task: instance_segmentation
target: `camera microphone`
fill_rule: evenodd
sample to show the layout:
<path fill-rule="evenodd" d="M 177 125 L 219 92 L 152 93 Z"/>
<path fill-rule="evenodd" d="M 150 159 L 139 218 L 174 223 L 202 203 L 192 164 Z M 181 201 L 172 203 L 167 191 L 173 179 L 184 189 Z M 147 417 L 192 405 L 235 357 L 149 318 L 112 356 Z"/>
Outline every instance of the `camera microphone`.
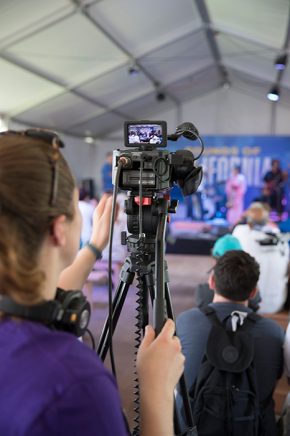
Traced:
<path fill-rule="evenodd" d="M 173 134 L 167 136 L 167 139 L 172 141 L 176 141 L 182 136 L 190 140 L 194 140 L 198 139 L 199 135 L 199 133 L 197 129 L 192 123 L 188 122 L 184 122 L 176 128 L 176 132 Z"/>

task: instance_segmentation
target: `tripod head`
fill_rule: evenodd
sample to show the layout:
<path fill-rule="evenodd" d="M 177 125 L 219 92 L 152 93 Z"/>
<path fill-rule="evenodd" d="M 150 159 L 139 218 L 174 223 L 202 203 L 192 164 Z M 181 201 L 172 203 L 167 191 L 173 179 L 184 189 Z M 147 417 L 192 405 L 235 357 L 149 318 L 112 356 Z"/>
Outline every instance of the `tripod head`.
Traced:
<path fill-rule="evenodd" d="M 158 216 L 160 212 L 160 208 L 164 209 L 164 201 L 166 201 L 166 208 L 165 212 L 170 213 L 175 213 L 178 204 L 177 200 L 170 200 L 169 195 L 154 195 L 150 197 L 142 197 L 142 200 L 133 193 L 129 193 L 126 201 L 125 199 L 125 206 L 124 210 L 127 215 L 127 227 L 130 234 L 137 235 L 140 233 L 139 213 L 140 205 L 141 203 L 142 223 L 142 229 L 145 235 L 155 238 L 158 224 Z"/>

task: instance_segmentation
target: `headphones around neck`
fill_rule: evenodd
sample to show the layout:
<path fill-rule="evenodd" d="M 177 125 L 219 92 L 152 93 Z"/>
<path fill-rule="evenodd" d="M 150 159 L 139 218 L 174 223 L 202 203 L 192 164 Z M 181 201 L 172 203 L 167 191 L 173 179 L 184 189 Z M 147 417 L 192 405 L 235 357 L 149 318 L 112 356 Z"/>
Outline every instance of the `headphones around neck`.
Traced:
<path fill-rule="evenodd" d="M 57 288 L 56 296 L 54 300 L 46 301 L 46 302 L 31 306 L 18 304 L 7 296 L 0 296 L 0 311 L 1 311 L 8 315 L 19 317 L 42 323 L 53 329 L 65 331 L 69 332 L 79 337 L 83 335 L 87 329 L 89 323 L 91 311 L 90 305 L 86 298 L 81 291 L 65 291 L 59 288 Z"/>

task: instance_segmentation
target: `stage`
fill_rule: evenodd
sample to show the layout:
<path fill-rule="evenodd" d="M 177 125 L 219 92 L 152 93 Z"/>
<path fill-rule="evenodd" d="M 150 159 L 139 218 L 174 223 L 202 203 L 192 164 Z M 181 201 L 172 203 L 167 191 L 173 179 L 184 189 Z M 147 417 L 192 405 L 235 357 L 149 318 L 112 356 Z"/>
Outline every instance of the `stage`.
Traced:
<path fill-rule="evenodd" d="M 198 220 L 187 218 L 185 215 L 186 210 L 185 205 L 180 204 L 176 214 L 170 215 L 170 222 L 167 227 L 166 240 L 166 253 L 183 254 L 211 255 L 211 250 L 216 240 L 223 235 L 230 232 L 229 223 L 223 218 L 216 217 L 206 220 Z"/>

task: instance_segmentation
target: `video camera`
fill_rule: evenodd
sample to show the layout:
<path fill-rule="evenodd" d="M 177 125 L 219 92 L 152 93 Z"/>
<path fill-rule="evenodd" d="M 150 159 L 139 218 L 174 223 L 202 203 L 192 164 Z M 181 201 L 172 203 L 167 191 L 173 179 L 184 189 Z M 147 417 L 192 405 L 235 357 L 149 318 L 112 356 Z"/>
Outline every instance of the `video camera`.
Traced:
<path fill-rule="evenodd" d="M 128 254 L 120 273 L 120 282 L 116 288 L 113 302 L 111 302 L 112 290 L 111 269 L 109 265 L 109 315 L 105 324 L 97 353 L 104 359 L 119 315 L 128 290 L 135 276 L 137 281 L 136 336 L 136 349 L 140 347 L 142 333 L 149 320 L 148 300 L 151 300 L 153 308 L 153 324 L 156 334 L 159 334 L 167 317 L 174 319 L 168 283 L 169 281 L 166 262 L 164 258 L 166 226 L 168 213 L 175 212 L 177 204 L 176 200 L 169 201 L 169 190 L 175 183 L 181 188 L 183 195 L 191 195 L 196 191 L 202 179 L 202 166 L 194 166 L 204 150 L 203 142 L 193 124 L 186 122 L 177 127 L 175 133 L 171 135 L 167 135 L 166 121 L 127 121 L 124 126 L 126 150 L 113 150 L 112 177 L 114 186 L 109 249 L 111 254 L 112 248 L 116 198 L 118 190 L 127 191 L 127 198 L 125 202 L 125 212 L 127 216 L 127 225 L 129 236 L 125 230 L 121 234 L 121 245 L 127 245 Z M 198 156 L 194 156 L 189 150 L 179 150 L 172 152 L 166 151 L 167 140 L 177 141 L 182 136 L 190 140 L 200 140 L 201 150 Z M 183 375 L 180 382 L 180 391 L 183 397 L 185 413 L 190 429 L 194 429 L 185 380 Z M 139 409 L 139 391 L 137 388 L 135 402 L 137 406 L 133 409 L 138 413 Z M 180 434 L 179 423 L 177 418 L 175 424 L 176 434 Z M 136 431 L 132 434 L 139 434 L 138 425 Z M 134 421 L 139 422 L 139 417 Z"/>
<path fill-rule="evenodd" d="M 265 238 L 263 239 L 258 240 L 259 245 L 264 246 L 277 246 L 280 241 L 280 239 L 278 235 L 274 233 L 266 232 L 265 233 Z"/>
<path fill-rule="evenodd" d="M 175 141 L 181 136 L 191 140 L 200 140 L 203 152 L 203 143 L 196 128 L 190 123 L 184 123 L 178 126 L 174 134 L 167 136 L 167 126 L 165 121 L 127 121 L 124 125 L 125 146 L 134 149 L 130 150 L 115 150 L 113 154 L 113 184 L 119 162 L 122 161 L 122 168 L 119 183 L 119 189 L 125 191 L 130 191 L 137 196 L 140 191 L 140 184 L 145 197 L 151 197 L 157 192 L 162 192 L 172 187 L 174 183 L 178 184 L 182 191 L 183 195 L 190 195 L 196 191 L 202 179 L 202 166 L 195 167 L 194 163 L 200 156 L 202 152 L 196 157 L 188 150 L 179 150 L 175 152 L 158 149 L 167 147 L 167 139 Z"/>
<path fill-rule="evenodd" d="M 289 242 L 290 238 L 290 234 L 288 233 L 273 232 L 269 231 L 262 231 L 265 237 L 262 239 L 255 240 L 259 243 L 260 246 L 276 246 L 280 245 L 280 246 Z"/>

